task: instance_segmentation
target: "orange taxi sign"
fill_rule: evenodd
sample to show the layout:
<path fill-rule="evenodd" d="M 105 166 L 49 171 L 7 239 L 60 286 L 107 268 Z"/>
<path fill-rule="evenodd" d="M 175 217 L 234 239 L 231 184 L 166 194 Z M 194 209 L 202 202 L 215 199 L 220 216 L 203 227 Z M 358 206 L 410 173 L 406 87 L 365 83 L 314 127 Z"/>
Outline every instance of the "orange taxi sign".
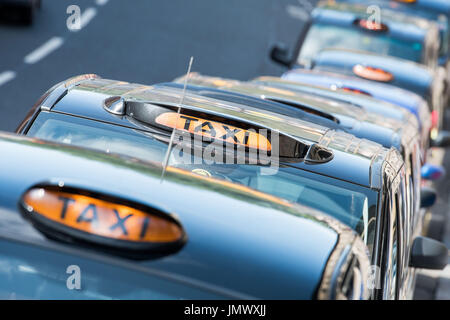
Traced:
<path fill-rule="evenodd" d="M 382 69 L 368 66 L 365 66 L 358 64 L 353 67 L 353 72 L 358 76 L 365 79 L 377 81 L 382 82 L 389 82 L 393 80 L 394 78 L 392 74 Z"/>
<path fill-rule="evenodd" d="M 46 226 L 48 230 L 54 229 L 62 234 L 83 240 L 102 244 L 106 243 L 113 247 L 117 247 L 135 249 L 139 248 L 146 249 L 155 249 L 159 245 L 177 244 L 184 239 L 184 232 L 180 224 L 171 216 L 150 208 L 146 209 L 133 207 L 120 201 L 105 200 L 95 196 L 60 190 L 54 187 L 37 187 L 31 189 L 24 194 L 22 201 L 26 216 L 34 222 Z"/>
<path fill-rule="evenodd" d="M 374 22 L 369 20 L 361 19 L 358 23 L 361 28 L 366 29 L 372 31 L 387 31 L 388 29 L 388 28 L 385 24 L 379 23 Z"/>
<path fill-rule="evenodd" d="M 241 145 L 250 148 L 267 151 L 271 151 L 271 144 L 267 138 L 263 135 L 258 133 L 253 130 L 247 130 L 218 122 L 204 119 L 188 115 L 180 114 L 173 112 L 164 112 L 156 117 L 155 121 L 159 124 L 170 128 L 213 139 L 218 140 L 237 145 Z"/>
<path fill-rule="evenodd" d="M 340 89 L 346 92 L 350 92 L 352 93 L 365 95 L 370 96 L 370 93 L 369 93 L 365 91 L 354 88 L 348 87 L 343 87 Z"/>

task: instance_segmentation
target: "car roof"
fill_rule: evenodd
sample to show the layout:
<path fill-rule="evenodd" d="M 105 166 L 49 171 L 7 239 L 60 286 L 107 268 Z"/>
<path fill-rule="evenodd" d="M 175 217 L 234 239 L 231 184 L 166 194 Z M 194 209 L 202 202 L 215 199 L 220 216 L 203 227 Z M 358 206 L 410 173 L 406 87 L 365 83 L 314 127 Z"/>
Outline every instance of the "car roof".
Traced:
<path fill-rule="evenodd" d="M 277 131 L 307 145 L 314 143 L 325 146 L 333 152 L 333 158 L 326 163 L 312 165 L 303 162 L 297 163 L 295 165 L 310 171 L 369 187 L 380 188 L 382 184 L 374 175 L 375 163 L 382 163 L 389 152 L 395 152 L 382 147 L 380 144 L 364 139 L 360 139 L 344 132 L 334 130 L 308 122 L 290 118 L 279 114 L 274 114 L 244 105 L 229 103 L 192 94 L 187 92 L 183 100 L 183 105 L 200 112 L 216 115 Z M 104 108 L 105 99 L 119 95 L 127 101 L 179 106 L 183 90 L 179 88 L 156 87 L 105 79 L 97 78 L 83 79 L 65 90 L 62 97 L 56 98 L 50 95 L 49 100 L 58 100 L 50 107 L 45 99 L 40 109 L 52 111 L 141 130 L 145 130 L 142 125 L 138 124 L 127 117 L 119 116 L 107 112 Z M 349 171 L 336 169 L 347 167 L 349 163 L 354 164 L 354 170 Z M 55 95 L 59 97 L 58 89 L 54 89 Z M 59 85 L 66 88 L 66 81 Z M 74 80 L 68 80 L 69 84 Z M 377 170 L 382 170 L 380 166 Z M 352 175 L 347 174 L 352 171 Z"/>
<path fill-rule="evenodd" d="M 427 109 L 425 100 L 418 95 L 410 91 L 403 89 L 384 83 L 380 83 L 362 79 L 352 76 L 345 75 L 341 73 L 323 71 L 319 70 L 309 70 L 301 68 L 295 68 L 284 73 L 281 77 L 288 80 L 294 81 L 298 80 L 302 82 L 306 82 L 327 87 L 335 87 L 339 88 L 344 86 L 348 86 L 368 92 L 373 97 L 399 105 L 407 109 L 411 112 L 415 114 L 420 124 L 423 120 L 419 114 L 421 109 Z"/>
<path fill-rule="evenodd" d="M 415 117 L 409 112 L 403 108 L 395 104 L 377 99 L 373 97 L 368 93 L 362 91 L 359 93 L 351 91 L 354 89 L 358 89 L 349 87 L 341 88 L 330 88 L 305 82 L 287 80 L 280 77 L 270 76 L 259 76 L 259 77 L 252 79 L 251 82 L 259 83 L 271 86 L 277 86 L 294 90 L 298 90 L 305 92 L 313 93 L 325 97 L 330 97 L 339 101 L 346 101 L 361 108 L 365 109 L 373 113 L 380 114 L 387 117 L 388 125 L 396 126 L 397 128 L 399 123 L 405 125 L 410 125 L 414 127 L 418 127 L 418 123 Z M 390 119 L 394 119 L 394 122 L 390 123 Z"/>
<path fill-rule="evenodd" d="M 410 61 L 389 56 L 385 56 L 367 52 L 344 49 L 326 49 L 317 54 L 314 59 L 313 68 L 321 70 L 330 71 L 343 72 L 349 75 L 354 75 L 353 68 L 356 65 L 368 66 L 386 71 L 393 75 L 393 79 L 387 83 L 419 94 L 426 97 L 430 95 L 434 75 L 432 70 L 422 65 Z"/>
<path fill-rule="evenodd" d="M 260 97 L 266 99 L 273 99 L 282 102 L 282 109 L 292 109 L 296 110 L 300 107 L 304 107 L 313 111 L 323 112 L 323 117 L 335 118 L 339 125 L 338 127 L 332 127 L 349 133 L 361 138 L 365 138 L 379 143 L 389 148 L 393 146 L 401 150 L 400 138 L 395 130 L 402 124 L 397 122 L 391 127 L 385 126 L 386 121 L 386 117 L 375 113 L 369 112 L 360 106 L 341 101 L 328 97 L 325 98 L 317 95 L 296 91 L 286 88 L 276 87 L 255 82 L 243 82 L 234 80 L 222 79 L 192 73 L 189 77 L 189 83 L 199 85 L 198 91 L 211 89 L 205 88 L 203 90 L 201 86 L 216 88 L 242 94 Z M 184 81 L 184 76 L 176 80 L 179 87 Z M 396 124 L 397 128 L 393 129 Z"/>
<path fill-rule="evenodd" d="M 196 81 L 190 78 L 189 83 L 186 87 L 186 91 L 205 97 L 249 106 L 257 108 L 259 110 L 267 111 L 271 114 L 274 113 L 288 117 L 299 119 L 333 129 L 340 130 L 341 126 L 331 119 L 330 119 L 325 116 L 321 116 L 309 113 L 298 108 L 291 107 L 286 105 L 285 104 L 263 99 L 249 95 L 236 92 L 219 89 L 212 86 L 197 85 Z M 183 89 L 182 79 L 178 82 L 171 82 L 155 84 L 155 88 L 163 87 Z"/>
<path fill-rule="evenodd" d="M 288 88 L 294 90 L 304 91 L 314 93 L 320 96 L 328 97 L 338 100 L 347 101 L 369 110 L 373 113 L 381 115 L 380 119 L 383 125 L 393 130 L 400 135 L 404 145 L 409 144 L 411 140 L 419 135 L 418 128 L 418 122 L 414 115 L 402 108 L 396 105 L 376 99 L 364 94 L 349 92 L 342 90 L 332 90 L 324 87 L 308 85 L 309 84 L 286 80 L 278 77 L 262 76 L 252 80 L 252 82 L 260 83 L 273 86 L 278 86 L 282 88 Z"/>
<path fill-rule="evenodd" d="M 381 9 L 380 15 L 382 23 L 388 26 L 388 32 L 389 36 L 400 40 L 409 41 L 416 41 L 423 42 L 427 34 L 433 28 L 437 29 L 437 25 L 428 20 L 412 16 L 388 9 Z M 352 26 L 357 19 L 363 19 L 368 17 L 367 6 L 362 4 L 342 3 L 332 3 L 325 1 L 313 10 L 312 15 L 313 22 L 347 26 Z"/>
<path fill-rule="evenodd" d="M 19 200 L 26 190 L 38 184 L 46 183 L 62 185 L 136 202 L 176 215 L 188 235 L 187 243 L 177 252 L 158 259 L 139 261 L 140 272 L 163 272 L 167 277 L 184 281 L 232 298 L 312 298 L 330 254 L 342 234 L 354 234 L 349 229 L 330 217 L 315 210 L 282 200 L 233 183 L 200 176 L 177 168 L 169 167 L 162 182 L 161 177 L 161 165 L 124 156 L 104 153 L 66 145 L 61 145 L 0 132 L 0 147 L 3 151 L 0 163 L 3 169 L 0 173 L 0 208 L 16 213 Z M 44 247 L 55 242 L 43 236 L 18 214 L 7 216 L 0 215 L 0 227 L 2 238 L 8 237 L 16 241 L 24 241 Z M 70 250 L 71 245 L 62 245 L 65 250 Z"/>

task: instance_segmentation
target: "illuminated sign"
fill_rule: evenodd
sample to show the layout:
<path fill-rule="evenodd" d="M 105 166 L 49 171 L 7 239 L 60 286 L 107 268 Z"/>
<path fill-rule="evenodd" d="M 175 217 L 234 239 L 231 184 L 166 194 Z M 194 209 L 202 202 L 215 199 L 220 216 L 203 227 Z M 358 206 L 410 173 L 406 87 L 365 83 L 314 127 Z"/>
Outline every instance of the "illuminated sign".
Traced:
<path fill-rule="evenodd" d="M 382 82 L 387 82 L 392 81 L 394 77 L 393 76 L 392 74 L 379 68 L 375 68 L 368 66 L 363 66 L 359 64 L 358 64 L 353 67 L 353 71 L 356 75 L 366 79 L 371 80 Z"/>
<path fill-rule="evenodd" d="M 43 229 L 50 233 L 55 232 L 71 238 L 85 241 L 120 249 L 133 249 L 152 250 L 161 249 L 168 246 L 179 244 L 184 241 L 185 235 L 181 226 L 172 216 L 155 209 L 138 205 L 134 205 L 107 197 L 104 199 L 98 196 L 70 191 L 61 190 L 53 186 L 32 188 L 23 195 L 22 202 L 26 217 L 34 223 L 38 229 Z"/>
<path fill-rule="evenodd" d="M 171 128 L 187 132 L 216 140 L 220 140 L 229 143 L 255 149 L 269 151 L 271 150 L 271 144 L 266 137 L 252 130 L 247 130 L 218 122 L 204 119 L 188 115 L 180 114 L 173 112 L 165 112 L 156 117 L 156 123 Z"/>

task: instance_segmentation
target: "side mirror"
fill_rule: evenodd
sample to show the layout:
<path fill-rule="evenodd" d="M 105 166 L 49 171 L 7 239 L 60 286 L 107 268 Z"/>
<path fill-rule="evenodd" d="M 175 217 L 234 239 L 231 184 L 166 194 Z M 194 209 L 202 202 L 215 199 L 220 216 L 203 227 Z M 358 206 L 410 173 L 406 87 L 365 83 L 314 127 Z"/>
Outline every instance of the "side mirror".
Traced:
<path fill-rule="evenodd" d="M 444 167 L 430 164 L 426 163 L 421 168 L 421 175 L 422 179 L 434 181 L 439 179 L 444 176 L 445 176 L 446 172 Z"/>
<path fill-rule="evenodd" d="M 426 237 L 420 236 L 415 238 L 412 245 L 410 260 L 410 266 L 416 268 L 433 269 L 440 270 L 445 268 L 448 262 L 448 250 L 446 246 L 441 242 Z"/>
<path fill-rule="evenodd" d="M 437 198 L 437 194 L 435 190 L 431 188 L 427 187 L 422 187 L 420 191 L 420 207 L 423 208 L 428 208 L 432 207 L 435 203 Z"/>
<path fill-rule="evenodd" d="M 284 44 L 279 43 L 275 45 L 271 49 L 270 53 L 270 57 L 273 61 L 278 63 L 284 66 L 289 67 L 291 62 L 288 52 L 289 51 L 286 45 Z"/>
<path fill-rule="evenodd" d="M 450 132 L 448 131 L 443 131 L 441 130 L 436 138 L 431 140 L 429 144 L 433 147 L 437 147 L 444 148 L 450 147 Z"/>

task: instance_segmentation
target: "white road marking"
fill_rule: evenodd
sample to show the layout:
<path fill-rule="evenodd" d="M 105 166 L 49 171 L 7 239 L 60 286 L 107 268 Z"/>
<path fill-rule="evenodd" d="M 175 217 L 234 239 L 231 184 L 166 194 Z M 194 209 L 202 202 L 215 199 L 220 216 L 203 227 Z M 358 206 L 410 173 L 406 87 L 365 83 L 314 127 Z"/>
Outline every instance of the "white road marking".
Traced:
<path fill-rule="evenodd" d="M 24 61 L 25 63 L 32 64 L 37 62 L 42 59 L 49 54 L 57 49 L 63 44 L 64 40 L 63 38 L 59 37 L 53 37 L 45 43 L 36 49 L 26 56 L 25 55 Z"/>
<path fill-rule="evenodd" d="M 82 13 L 80 18 L 81 22 L 81 29 L 85 27 L 96 15 L 97 13 L 97 9 L 96 9 L 92 7 L 88 8 Z"/>
<path fill-rule="evenodd" d="M 16 77 L 16 72 L 12 71 L 5 71 L 1 73 L 0 74 L 0 86 L 10 81 Z"/>
<path fill-rule="evenodd" d="M 304 21 L 308 20 L 309 16 L 309 12 L 303 8 L 298 6 L 290 5 L 289 4 L 286 8 L 287 13 L 292 17 L 298 19 L 302 21 Z"/>
<path fill-rule="evenodd" d="M 100 6 L 107 4 L 109 0 L 96 0 L 96 4 Z"/>

